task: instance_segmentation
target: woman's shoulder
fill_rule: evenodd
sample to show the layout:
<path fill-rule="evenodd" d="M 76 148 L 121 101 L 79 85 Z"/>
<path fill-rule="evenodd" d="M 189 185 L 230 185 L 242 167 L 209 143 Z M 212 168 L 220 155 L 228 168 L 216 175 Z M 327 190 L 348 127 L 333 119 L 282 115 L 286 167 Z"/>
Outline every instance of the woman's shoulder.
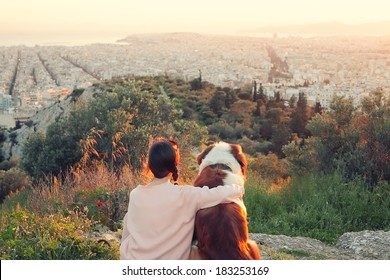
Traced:
<path fill-rule="evenodd" d="M 145 188 L 145 186 L 143 185 L 137 185 L 137 186 L 130 190 L 130 195 L 133 195 L 138 192 Z"/>

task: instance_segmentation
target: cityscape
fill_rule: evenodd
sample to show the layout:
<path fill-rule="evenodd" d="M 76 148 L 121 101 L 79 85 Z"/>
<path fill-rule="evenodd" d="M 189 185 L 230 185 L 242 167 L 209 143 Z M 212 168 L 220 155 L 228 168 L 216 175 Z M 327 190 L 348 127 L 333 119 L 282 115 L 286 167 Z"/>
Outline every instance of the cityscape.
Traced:
<path fill-rule="evenodd" d="M 236 88 L 251 87 L 254 82 L 261 84 L 267 95 L 272 96 L 278 91 L 283 99 L 288 100 L 294 95 L 304 92 L 310 105 L 319 102 L 323 108 L 327 108 L 334 94 L 352 98 L 357 106 L 362 98 L 367 96 L 377 88 L 382 88 L 386 94 L 390 94 L 390 36 L 376 37 L 311 37 L 289 36 L 285 37 L 275 34 L 269 37 L 257 37 L 204 35 L 197 33 L 162 33 L 160 34 L 142 34 L 129 36 L 112 44 L 100 43 L 76 46 L 46 45 L 24 46 L 0 46 L 0 126 L 11 127 L 15 125 L 15 119 L 26 119 L 37 111 L 67 96 L 75 89 L 88 87 L 100 81 L 129 75 L 140 76 L 152 76 L 163 75 L 190 81 L 202 75 L 202 79 L 218 86 Z M 274 75 L 272 70 L 276 67 L 275 57 L 287 67 L 282 75 Z"/>

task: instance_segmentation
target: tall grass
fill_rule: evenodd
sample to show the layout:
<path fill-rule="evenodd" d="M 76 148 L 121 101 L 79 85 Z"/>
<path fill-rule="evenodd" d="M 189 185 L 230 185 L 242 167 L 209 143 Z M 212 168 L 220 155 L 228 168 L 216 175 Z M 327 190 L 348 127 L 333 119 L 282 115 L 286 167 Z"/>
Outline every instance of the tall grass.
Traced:
<path fill-rule="evenodd" d="M 335 242 L 341 234 L 351 231 L 390 229 L 390 196 L 388 190 L 389 184 L 383 183 L 370 193 L 363 180 L 357 178 L 351 181 L 347 181 L 337 172 L 331 175 L 309 174 L 295 177 L 290 184 L 280 188 L 276 188 L 266 184 L 251 176 L 248 181 L 244 198 L 248 211 L 250 231 L 274 234 L 282 234 L 292 236 L 305 236 L 318 239 L 331 244 Z"/>
<path fill-rule="evenodd" d="M 65 214 L 72 212 L 80 212 L 108 227 L 112 230 L 116 230 L 121 227 L 121 222 L 127 210 L 129 193 L 132 189 L 145 180 L 143 176 L 132 173 L 128 167 L 123 168 L 120 174 L 110 171 L 106 164 L 102 162 L 95 162 L 92 166 L 72 170 L 70 173 L 66 174 L 64 180 L 59 180 L 55 177 L 50 180 L 42 181 L 31 190 L 31 194 L 28 198 L 26 207 L 41 215 L 47 213 L 51 214 L 61 212 Z"/>
<path fill-rule="evenodd" d="M 112 230 L 116 230 L 121 227 L 122 220 L 127 210 L 129 193 L 131 190 L 139 184 L 144 183 L 147 177 L 134 173 L 127 167 L 123 168 L 120 174 L 110 171 L 106 164 L 102 162 L 96 162 L 89 167 L 74 169 L 70 172 L 64 175 L 61 180 L 56 177 L 47 178 L 37 183 L 32 187 L 20 192 L 13 194 L 7 198 L 1 206 L 1 212 L 12 212 L 18 203 L 23 208 L 42 216 L 60 213 L 67 216 L 71 213 L 84 213 L 88 218 L 96 221 Z"/>

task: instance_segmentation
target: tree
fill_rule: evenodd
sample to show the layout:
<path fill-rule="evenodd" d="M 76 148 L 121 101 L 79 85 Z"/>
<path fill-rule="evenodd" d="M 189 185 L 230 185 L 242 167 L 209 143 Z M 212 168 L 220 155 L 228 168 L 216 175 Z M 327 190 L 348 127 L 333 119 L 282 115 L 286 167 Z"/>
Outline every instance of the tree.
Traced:
<path fill-rule="evenodd" d="M 297 133 L 299 137 L 304 138 L 308 136 L 309 132 L 306 128 L 309 118 L 309 113 L 307 104 L 307 100 L 304 93 L 300 91 L 299 95 L 296 109 L 295 110 L 292 114 L 290 126 L 292 131 L 295 133 Z"/>
<path fill-rule="evenodd" d="M 294 108 L 296 107 L 297 99 L 295 95 L 292 95 L 290 99 L 289 100 L 289 106 L 290 108 Z"/>
<path fill-rule="evenodd" d="M 253 101 L 256 102 L 258 97 L 257 94 L 257 82 L 255 81 L 253 81 Z"/>
<path fill-rule="evenodd" d="M 342 129 L 350 124 L 349 123 L 352 119 L 354 113 L 355 113 L 356 109 L 353 104 L 353 102 L 352 98 L 348 98 L 348 99 L 343 96 L 339 96 L 335 95 L 332 100 L 331 104 L 330 105 L 331 113 L 337 122 L 341 130 Z"/>
<path fill-rule="evenodd" d="M 22 152 L 21 163 L 23 169 L 31 176 L 36 177 L 40 177 L 44 176 L 45 171 L 45 167 L 42 161 L 45 144 L 45 135 L 41 133 L 36 133 L 31 135 L 29 139 L 25 142 L 22 148 Z"/>
<path fill-rule="evenodd" d="M 227 111 L 226 102 L 227 104 L 227 94 L 223 91 L 216 91 L 210 100 L 209 105 L 211 110 L 219 117 L 225 112 Z"/>
<path fill-rule="evenodd" d="M 281 124 L 274 125 L 272 128 L 272 136 L 271 140 L 272 144 L 272 152 L 274 152 L 280 158 L 286 157 L 282 150 L 282 147 L 287 144 L 290 140 L 291 136 L 291 131 L 289 127 L 285 124 L 283 123 L 279 123 Z"/>
<path fill-rule="evenodd" d="M 337 170 L 343 174 L 345 178 L 352 179 L 359 176 L 365 179 L 369 184 L 372 191 L 381 180 L 390 181 L 390 107 L 383 102 L 379 102 L 379 99 L 374 93 L 371 99 L 363 99 L 362 111 L 357 111 L 353 106 L 352 100 L 341 97 L 335 97 L 330 107 L 331 111 L 315 115 L 308 124 L 308 128 L 312 134 L 310 144 L 318 160 L 320 170 L 327 172 L 333 172 Z"/>
<path fill-rule="evenodd" d="M 254 116 L 256 116 L 261 117 L 265 115 L 266 109 L 266 104 L 262 101 L 264 100 L 258 99 L 256 103 L 256 110 L 254 112 Z"/>
<path fill-rule="evenodd" d="M 97 86 L 104 90 L 93 98 L 89 103 L 79 107 L 71 112 L 69 116 L 49 126 L 46 135 L 35 134 L 24 146 L 22 161 L 27 172 L 31 175 L 38 178 L 49 174 L 57 175 L 60 171 L 65 171 L 83 157 L 85 164 L 92 164 L 94 160 L 104 160 L 113 171 L 119 172 L 124 165 L 128 165 L 135 171 L 140 171 L 143 167 L 150 139 L 159 136 L 170 138 L 175 136 L 178 143 L 182 139 L 187 141 L 189 133 L 196 139 L 201 139 L 198 135 L 200 128 L 193 122 L 182 120 L 179 125 L 178 121 L 181 117 L 181 112 L 176 109 L 168 97 L 141 89 L 147 85 L 138 80 L 122 80 L 117 82 L 113 81 Z M 192 129 L 183 129 L 190 126 Z"/>
<path fill-rule="evenodd" d="M 321 114 L 323 109 L 322 108 L 322 107 L 319 101 L 317 101 L 315 105 L 314 112 L 314 114 Z"/>
<path fill-rule="evenodd" d="M 191 90 L 199 90 L 203 88 L 201 72 L 201 70 L 199 70 L 199 77 L 194 79 L 190 82 L 191 88 Z"/>
<path fill-rule="evenodd" d="M 226 118 L 230 124 L 241 123 L 247 126 L 251 125 L 251 118 L 253 111 L 255 108 L 255 106 L 252 101 L 246 100 L 239 100 L 233 104 L 228 112 L 224 116 L 224 118 Z"/>
<path fill-rule="evenodd" d="M 264 87 L 263 86 L 261 82 L 259 87 L 257 100 L 262 100 L 265 104 L 267 101 L 267 97 L 265 93 Z"/>

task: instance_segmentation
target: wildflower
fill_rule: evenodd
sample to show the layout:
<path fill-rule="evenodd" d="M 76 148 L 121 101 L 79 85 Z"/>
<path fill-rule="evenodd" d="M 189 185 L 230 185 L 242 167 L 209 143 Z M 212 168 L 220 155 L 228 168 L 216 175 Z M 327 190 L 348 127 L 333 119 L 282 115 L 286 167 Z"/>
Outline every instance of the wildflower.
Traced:
<path fill-rule="evenodd" d="M 98 207 L 99 207 L 103 206 L 103 203 L 99 200 L 98 199 L 96 203 Z"/>

